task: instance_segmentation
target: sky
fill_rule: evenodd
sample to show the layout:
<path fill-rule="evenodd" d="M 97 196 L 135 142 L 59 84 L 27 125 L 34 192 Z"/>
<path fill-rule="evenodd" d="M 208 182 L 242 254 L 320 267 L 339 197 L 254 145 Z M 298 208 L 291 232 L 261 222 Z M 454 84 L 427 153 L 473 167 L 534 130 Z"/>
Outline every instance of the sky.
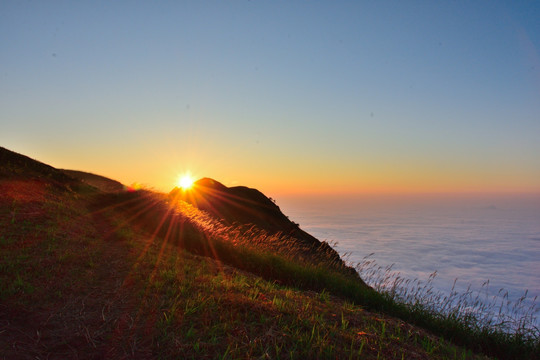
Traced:
<path fill-rule="evenodd" d="M 189 171 L 195 178 L 212 177 L 228 186 L 241 185 L 257 188 L 270 196 L 289 194 L 463 192 L 540 193 L 540 3 L 524 1 L 404 1 L 117 1 L 4 1 L 0 2 L 0 145 L 59 168 L 82 170 L 114 178 L 126 184 L 137 182 L 160 191 L 171 191 L 179 176 Z"/>

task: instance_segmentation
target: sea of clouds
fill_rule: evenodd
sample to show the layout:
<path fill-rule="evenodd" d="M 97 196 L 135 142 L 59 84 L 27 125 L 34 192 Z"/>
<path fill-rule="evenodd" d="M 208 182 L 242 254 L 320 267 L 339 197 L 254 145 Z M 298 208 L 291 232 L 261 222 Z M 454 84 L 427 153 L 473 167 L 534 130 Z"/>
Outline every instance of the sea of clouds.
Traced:
<path fill-rule="evenodd" d="M 457 291 L 465 292 L 469 286 L 491 297 L 499 294 L 499 289 L 504 289 L 511 301 L 516 301 L 528 291 L 526 305 L 530 305 L 536 296 L 540 297 L 540 196 L 493 196 L 389 196 L 284 198 L 278 202 L 284 212 L 305 230 L 319 239 L 337 243 L 334 247 L 353 264 L 361 263 L 367 255 L 382 267 L 390 266 L 404 278 L 426 281 L 433 272 L 438 271 L 433 283 L 434 290 L 449 294 L 457 278 L 455 287 Z"/>

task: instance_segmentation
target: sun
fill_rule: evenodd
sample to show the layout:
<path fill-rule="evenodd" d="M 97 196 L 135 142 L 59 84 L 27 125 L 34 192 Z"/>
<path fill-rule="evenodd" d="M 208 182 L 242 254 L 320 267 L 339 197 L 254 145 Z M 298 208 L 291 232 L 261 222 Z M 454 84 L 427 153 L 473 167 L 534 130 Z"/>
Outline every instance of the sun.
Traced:
<path fill-rule="evenodd" d="M 190 189 L 193 185 L 194 181 L 193 177 L 189 174 L 184 174 L 178 178 L 177 185 L 179 187 L 184 190 L 186 190 Z"/>

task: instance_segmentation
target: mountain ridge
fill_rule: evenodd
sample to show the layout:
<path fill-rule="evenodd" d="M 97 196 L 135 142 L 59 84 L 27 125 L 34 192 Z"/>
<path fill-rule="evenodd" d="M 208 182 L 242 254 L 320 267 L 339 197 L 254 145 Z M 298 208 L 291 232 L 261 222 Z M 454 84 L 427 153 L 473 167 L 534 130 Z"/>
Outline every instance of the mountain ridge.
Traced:
<path fill-rule="evenodd" d="M 192 190 L 173 189 L 168 196 L 173 202 L 182 200 L 209 214 L 219 221 L 229 225 L 238 225 L 237 230 L 253 232 L 252 225 L 268 234 L 261 237 L 273 240 L 272 248 L 278 252 L 281 248 L 295 247 L 298 253 L 304 260 L 314 264 L 324 261 L 331 265 L 335 270 L 362 281 L 356 270 L 346 264 L 337 252 L 325 241 L 321 241 L 303 230 L 295 223 L 282 213 L 278 205 L 259 190 L 245 186 L 228 187 L 216 180 L 206 177 L 194 182 Z M 106 194 L 121 194 L 127 191 L 126 187 L 117 181 L 104 176 L 77 170 L 58 169 L 34 159 L 7 149 L 0 147 L 0 177 L 16 177 L 41 181 L 51 181 L 56 186 L 69 191 L 78 190 L 85 187 L 95 192 Z M 39 191 L 40 186 L 34 186 L 32 191 Z"/>
<path fill-rule="evenodd" d="M 0 356 L 9 359 L 64 358 L 94 359 L 99 358 L 282 358 L 388 358 L 443 359 L 466 358 L 483 359 L 458 346 L 448 344 L 447 339 L 493 354 L 500 353 L 488 336 L 480 345 L 466 331 L 456 338 L 456 332 L 436 318 L 420 317 L 354 278 L 334 268 L 284 256 L 262 246 L 237 243 L 236 236 L 248 237 L 253 228 L 248 226 L 222 226 L 223 233 L 207 232 L 190 218 L 191 213 L 205 221 L 218 218 L 185 202 L 176 207 L 170 196 L 146 190 L 105 192 L 50 166 L 0 147 L 0 335 Z M 232 196 L 275 210 L 280 208 L 257 190 L 244 187 L 225 189 L 213 180 L 204 180 Z M 531 355 L 531 346 L 526 344 L 520 348 L 507 347 L 504 358 L 512 358 L 524 348 Z M 293 241 L 291 236 L 266 236 L 262 231 L 254 234 L 261 240 Z M 446 338 L 437 337 L 412 323 L 418 323 Z M 230 213 L 241 218 L 244 207 Z"/>
<path fill-rule="evenodd" d="M 192 187 L 188 189 L 174 188 L 169 194 L 169 198 L 173 201 L 184 201 L 209 214 L 230 226 L 237 224 L 248 227 L 245 231 L 252 232 L 251 225 L 264 231 L 271 239 L 280 238 L 281 243 L 273 241 L 274 250 L 279 252 L 281 248 L 295 247 L 302 256 L 306 259 L 311 259 L 314 264 L 322 258 L 336 270 L 340 272 L 354 277 L 363 282 L 355 269 L 347 265 L 336 250 L 331 247 L 326 241 L 321 241 L 300 228 L 299 224 L 292 221 L 284 214 L 276 203 L 257 189 L 241 186 L 228 187 L 216 180 L 209 178 L 203 178 L 193 183 Z"/>
<path fill-rule="evenodd" d="M 257 189 L 241 186 L 228 187 L 216 180 L 209 178 L 203 178 L 193 183 L 192 189 L 184 190 L 175 187 L 169 194 L 170 197 L 185 201 L 216 216 L 221 217 L 229 223 L 252 223 L 273 234 L 280 232 L 296 237 L 310 244 L 316 244 L 319 240 L 299 228 L 299 225 L 293 222 L 284 214 L 276 203 Z"/>

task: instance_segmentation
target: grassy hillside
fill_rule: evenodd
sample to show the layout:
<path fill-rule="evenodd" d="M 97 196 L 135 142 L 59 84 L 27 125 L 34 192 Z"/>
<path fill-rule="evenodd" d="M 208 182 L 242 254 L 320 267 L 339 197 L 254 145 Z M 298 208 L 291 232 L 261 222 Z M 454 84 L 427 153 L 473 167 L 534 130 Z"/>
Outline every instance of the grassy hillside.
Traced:
<path fill-rule="evenodd" d="M 328 292 L 315 293 L 291 289 L 223 264 L 207 257 L 196 256 L 165 242 L 162 238 L 128 225 L 113 210 L 95 211 L 88 199 L 77 193 L 53 189 L 38 181 L 17 182 L 17 193 L 7 192 L 7 185 L 2 182 L 1 245 L 0 292 L 0 352 L 4 358 L 146 358 L 150 357 L 177 358 L 256 358 L 260 357 L 359 358 L 400 358 L 403 353 L 408 358 L 462 358 L 467 352 L 401 321 L 365 311 L 360 307 L 331 296 Z"/>
<path fill-rule="evenodd" d="M 80 180 L 82 183 L 87 184 L 98 189 L 103 192 L 117 192 L 125 190 L 125 186 L 119 182 L 102 176 L 86 172 L 81 171 L 69 170 L 63 169 L 62 171 L 71 177 Z"/>
<path fill-rule="evenodd" d="M 287 238 L 261 237 L 261 232 L 242 230 L 221 224 L 188 204 L 170 206 L 166 196 L 149 192 L 105 194 L 97 189 L 61 175 L 54 168 L 0 151 L 0 225 L 0 359 L 123 358 L 191 358 L 204 359 L 247 358 L 478 359 L 487 357 L 455 345 L 440 337 L 388 314 L 398 308 L 360 282 L 325 265 L 324 256 L 317 265 L 312 259 L 303 259 L 296 247 L 277 246 Z M 534 353 L 522 353 L 526 357 L 535 357 Z"/>

